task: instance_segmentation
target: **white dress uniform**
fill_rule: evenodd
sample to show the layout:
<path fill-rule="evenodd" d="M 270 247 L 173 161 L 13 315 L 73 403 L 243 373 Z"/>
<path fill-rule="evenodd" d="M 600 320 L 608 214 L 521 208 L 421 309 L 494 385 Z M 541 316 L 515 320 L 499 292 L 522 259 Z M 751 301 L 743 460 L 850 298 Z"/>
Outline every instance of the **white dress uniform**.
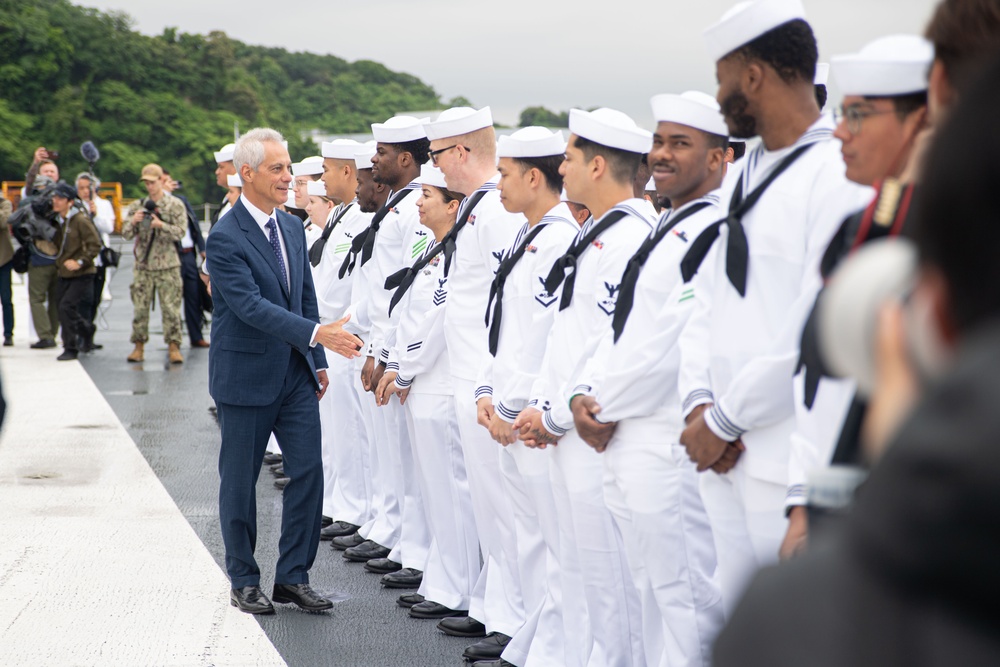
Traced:
<path fill-rule="evenodd" d="M 573 582 L 567 598 L 563 593 L 563 572 L 559 564 L 560 537 L 549 467 L 553 449 L 531 449 L 519 441 L 500 449 L 500 465 L 505 491 L 513 507 L 517 538 L 518 564 L 527 619 L 503 652 L 504 658 L 518 665 L 567 665 L 565 641 L 579 630 L 564 626 L 562 608 L 567 599 L 578 607 L 582 602 L 579 578 Z M 557 297 L 547 293 L 543 283 L 555 261 L 564 254 L 580 229 L 567 205 L 561 201 L 532 228 L 525 224 L 504 256 L 505 261 L 523 245 L 525 250 L 506 278 L 502 295 L 502 315 L 498 330 L 496 357 L 488 356 L 477 384 L 477 396 L 492 395 L 495 412 L 500 419 L 512 423 L 531 398 L 531 390 L 536 380 L 557 305 Z M 492 320 L 495 312 L 491 305 L 488 314 Z"/>
<path fill-rule="evenodd" d="M 395 396 L 387 404 L 376 409 L 374 424 L 380 467 L 383 461 L 389 462 L 382 470 L 389 482 L 386 488 L 386 519 L 396 519 L 393 533 L 387 542 L 375 541 L 392 549 L 389 558 L 407 567 L 423 571 L 431 543 L 416 475 L 411 474 L 414 466 L 404 410 Z M 388 212 L 381 222 L 370 261 L 368 307 L 367 315 L 371 322 L 371 341 L 373 353 L 378 363 L 387 364 L 389 356 L 388 341 L 394 334 L 400 315 L 398 309 L 389 314 L 389 303 L 393 292 L 385 289 L 386 277 L 410 266 L 426 248 L 433 235 L 419 223 L 419 211 L 416 206 L 421 187 L 418 179 L 411 182 L 399 193 L 390 193 L 387 203 Z M 401 199 L 396 194 L 409 193 Z M 393 496 L 395 507 L 391 513 Z"/>
<path fill-rule="evenodd" d="M 330 354 L 328 373 L 330 385 L 320 404 L 323 435 L 323 454 L 325 481 L 323 514 L 337 520 L 360 526 L 367 522 L 372 516 L 371 499 L 372 493 L 369 464 L 367 434 L 360 400 L 354 389 L 356 373 L 354 360 Z M 368 228 L 372 215 L 361 212 L 356 200 L 333 209 L 326 225 L 334 225 L 324 248 L 320 263 L 312 269 L 321 324 L 335 322 L 343 317 L 352 300 L 354 275 L 349 273 L 340 279 L 339 270 L 354 238 Z"/>
<path fill-rule="evenodd" d="M 430 550 L 419 591 L 426 599 L 452 609 L 468 610 L 480 567 L 480 551 L 456 415 L 449 359 L 442 329 L 449 280 L 444 274 L 444 256 L 438 253 L 415 277 L 411 287 L 396 307 L 401 313 L 387 369 L 397 371 L 396 387 L 410 390 L 404 406 L 415 466 L 411 473 L 419 483 L 431 537 Z M 430 254 L 438 245 L 432 239 L 420 257 Z"/>
<path fill-rule="evenodd" d="M 609 216 L 625 214 L 595 239 L 577 260 L 574 294 L 568 307 L 556 313 L 537 382 L 533 386 L 531 403 L 543 410 L 543 424 L 550 433 L 562 436 L 552 455 L 552 478 L 564 548 L 560 556 L 562 566 L 581 573 L 592 642 L 590 664 L 621 665 L 643 664 L 640 626 L 641 618 L 638 596 L 625 560 L 621 537 L 603 498 L 603 460 L 577 435 L 566 398 L 577 384 L 577 377 L 611 323 L 622 273 L 628 260 L 652 231 L 656 221 L 648 216 L 646 201 L 632 198 L 619 203 L 598 220 L 589 219 L 578 234 L 581 239 Z"/>
<path fill-rule="evenodd" d="M 646 664 L 676 667 L 709 665 L 711 644 L 724 621 L 720 593 L 714 578 L 716 559 L 710 526 L 698 489 L 698 474 L 678 439 L 683 428 L 677 384 L 680 357 L 676 340 L 695 303 L 691 286 L 682 285 L 679 264 L 694 237 L 723 216 L 717 190 L 678 209 L 664 211 L 656 230 L 668 230 L 648 256 L 635 284 L 633 305 L 616 344 L 613 331 L 607 330 L 572 394 L 593 395 L 601 407 L 600 421 L 618 425 L 602 457 L 604 465 L 604 498 L 622 533 L 628 561 L 641 598 Z"/>
<path fill-rule="evenodd" d="M 759 566 L 775 561 L 785 530 L 784 507 L 794 415 L 793 382 L 802 327 L 820 286 L 819 260 L 841 220 L 871 196 L 869 190 L 846 181 L 838 142 L 832 140 L 832 122 L 822 116 L 793 145 L 777 151 L 766 151 L 762 143 L 746 156 L 742 184 L 745 196 L 770 175 L 783 159 L 803 146 L 811 145 L 788 170 L 779 176 L 741 221 L 750 247 L 745 297 L 735 290 L 726 273 L 726 254 L 729 231 L 725 224 L 695 279 L 696 308 L 680 337 L 682 359 L 680 385 L 684 415 L 700 404 L 714 403 L 705 413 L 706 424 L 718 436 L 730 442 L 740 438 L 747 448 L 734 469 L 722 477 L 710 471 L 702 474 L 701 489 L 715 537 L 723 599 L 729 613 L 750 577 Z"/>
<path fill-rule="evenodd" d="M 502 205 L 495 187 L 499 177 L 494 177 L 470 195 L 470 199 L 480 193 L 481 197 L 469 212 L 467 225 L 458 233 L 451 269 L 449 294 L 445 308 L 444 329 L 451 367 L 458 420 L 476 523 L 484 562 L 469 611 L 470 616 L 484 623 L 489 631 L 513 636 L 523 623 L 525 615 L 517 563 L 517 542 L 512 508 L 504 492 L 499 464 L 498 446 L 477 420 L 475 386 L 478 373 L 488 355 L 487 334 L 484 318 L 490 286 L 503 254 L 524 222 L 523 215 L 508 213 Z M 470 202 L 467 198 L 459 212 L 460 220 Z"/>

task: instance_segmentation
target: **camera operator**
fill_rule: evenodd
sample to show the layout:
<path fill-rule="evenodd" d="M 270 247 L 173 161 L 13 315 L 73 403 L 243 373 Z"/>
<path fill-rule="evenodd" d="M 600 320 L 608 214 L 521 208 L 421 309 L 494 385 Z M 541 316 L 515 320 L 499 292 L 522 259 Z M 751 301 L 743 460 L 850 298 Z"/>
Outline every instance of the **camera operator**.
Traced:
<path fill-rule="evenodd" d="M 33 191 L 35 181 L 38 176 L 44 176 L 50 178 L 53 182 L 57 182 L 61 176 L 58 167 L 55 162 L 59 156 L 59 151 L 49 150 L 44 147 L 38 147 L 33 156 L 33 161 L 25 177 L 25 186 L 22 191 L 22 196 L 26 196 Z"/>
<path fill-rule="evenodd" d="M 61 361 L 78 359 L 78 351 L 91 351 L 95 327 L 89 320 L 86 307 L 92 293 L 95 270 L 94 261 L 100 251 L 101 245 L 100 238 L 86 211 L 79 205 L 75 205 L 77 191 L 70 185 L 60 182 L 56 187 L 52 200 L 53 212 L 57 214 L 63 231 L 60 250 L 56 260 L 59 278 L 57 296 L 64 351 L 57 359 Z"/>
<path fill-rule="evenodd" d="M 209 344 L 204 338 L 202 333 L 203 319 L 203 308 L 201 294 L 203 287 L 200 276 L 198 256 L 204 261 L 205 255 L 205 243 L 196 214 L 186 197 L 175 192 L 182 185 L 172 178 L 169 171 L 164 170 L 163 189 L 180 200 L 185 207 L 187 220 L 185 233 L 178 246 L 178 251 L 181 263 L 181 272 L 183 292 L 184 318 L 192 348 L 208 348 Z"/>
<path fill-rule="evenodd" d="M 142 170 L 140 178 L 150 196 L 134 202 L 128 209 L 121 236 L 126 239 L 136 238 L 134 249 L 135 261 L 133 280 L 130 290 L 134 309 L 133 327 L 130 339 L 136 346 L 126 359 L 134 363 L 144 361 L 144 346 L 148 339 L 149 312 L 154 292 L 159 293 L 164 339 L 169 346 L 169 362 L 178 364 L 184 361 L 179 348 L 181 340 L 180 312 L 182 297 L 180 262 L 175 245 L 184 237 L 187 215 L 183 203 L 163 189 L 163 171 L 157 164 L 147 164 Z"/>
<path fill-rule="evenodd" d="M 102 244 L 106 247 L 110 242 L 110 234 L 114 231 L 115 219 L 114 211 L 111 202 L 98 196 L 101 181 L 90 172 L 79 173 L 75 181 L 79 199 L 81 201 L 98 231 Z M 106 278 L 106 269 L 99 254 L 95 261 L 94 288 L 90 299 L 85 304 L 85 315 L 91 323 L 96 323 L 96 317 L 101 301 Z M 95 349 L 100 349 L 101 346 L 94 344 Z"/>
<path fill-rule="evenodd" d="M 28 280 L 29 302 L 34 329 L 40 339 L 29 346 L 34 349 L 46 349 L 56 347 L 55 339 L 59 327 L 58 304 L 56 293 L 58 282 L 58 274 L 54 259 L 33 252 L 30 256 L 30 265 L 28 271 Z M 59 170 L 54 161 L 58 153 L 39 146 L 35 151 L 32 163 L 25 177 L 26 184 L 22 192 L 22 199 L 18 208 L 28 205 L 29 200 L 48 185 L 59 180 Z"/>

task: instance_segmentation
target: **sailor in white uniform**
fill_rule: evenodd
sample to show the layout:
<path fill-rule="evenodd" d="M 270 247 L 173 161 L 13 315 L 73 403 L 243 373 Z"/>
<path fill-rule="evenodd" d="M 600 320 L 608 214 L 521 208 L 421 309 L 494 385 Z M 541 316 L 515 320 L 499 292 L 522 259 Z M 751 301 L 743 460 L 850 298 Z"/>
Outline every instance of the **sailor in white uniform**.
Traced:
<path fill-rule="evenodd" d="M 590 445 L 603 452 L 605 475 L 604 499 L 622 533 L 629 563 L 641 597 L 646 665 L 703 667 L 709 665 L 711 644 L 723 621 L 721 595 L 714 579 L 716 561 L 710 526 L 698 489 L 698 475 L 678 440 L 684 425 L 676 386 L 680 360 L 676 339 L 694 304 L 692 289 L 681 281 L 680 263 L 692 240 L 711 224 L 724 217 L 719 197 L 728 132 L 714 97 L 693 90 L 681 95 L 657 95 L 650 101 L 657 125 L 648 159 L 659 196 L 669 200 L 672 207 L 663 211 L 654 233 L 626 265 L 612 322 L 570 398 L 578 431 Z"/>
<path fill-rule="evenodd" d="M 561 559 L 580 569 L 592 642 L 589 664 L 616 665 L 645 665 L 641 640 L 641 616 L 638 594 L 626 562 L 620 533 L 603 499 L 603 462 L 577 434 L 568 400 L 582 366 L 595 351 L 614 314 L 622 275 L 626 264 L 656 225 L 648 202 L 634 197 L 632 185 L 641 157 L 651 147 L 652 135 L 620 111 L 604 109 L 588 112 L 575 109 L 570 111 L 570 136 L 562 169 L 568 199 L 584 203 L 594 216 L 585 223 L 567 252 L 555 263 L 544 287 L 551 296 L 561 285 L 562 291 L 553 307 L 558 307 L 529 407 L 522 411 L 514 425 L 523 441 L 535 445 L 557 444 L 551 460 L 552 480 L 564 546 Z"/>
<path fill-rule="evenodd" d="M 729 202 L 722 202 L 730 216 L 695 239 L 681 266 L 686 282 L 696 274 L 706 282 L 695 285 L 695 310 L 681 335 L 680 394 L 688 424 L 680 439 L 702 474 L 701 489 L 715 539 L 724 604 L 728 613 L 737 601 L 750 575 L 761 565 L 775 561 L 785 528 L 784 505 L 794 410 L 792 384 L 802 327 L 820 285 L 819 260 L 841 220 L 871 194 L 846 180 L 831 120 L 820 115 L 812 88 L 817 55 L 814 37 L 799 0 L 761 0 L 738 5 L 704 33 L 711 57 L 716 61 L 722 107 L 730 134 L 738 138 L 760 135 L 762 142 L 745 157 L 742 178 Z"/>

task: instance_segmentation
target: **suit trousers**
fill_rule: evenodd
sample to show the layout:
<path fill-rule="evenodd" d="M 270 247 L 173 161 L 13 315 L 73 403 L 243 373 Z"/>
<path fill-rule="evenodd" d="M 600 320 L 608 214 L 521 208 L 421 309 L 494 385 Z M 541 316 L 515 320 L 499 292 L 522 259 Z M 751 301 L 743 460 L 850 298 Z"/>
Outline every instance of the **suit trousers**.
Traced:
<path fill-rule="evenodd" d="M 182 283 L 184 318 L 191 344 L 203 340 L 202 326 L 203 318 L 199 269 L 197 263 L 197 250 L 179 254 L 181 264 L 180 268 Z"/>
<path fill-rule="evenodd" d="M 63 346 L 65 350 L 74 351 L 78 350 L 78 341 L 80 337 L 90 333 L 91 323 L 84 313 L 86 301 L 93 288 L 93 274 L 70 278 L 59 278 L 56 301 L 59 305 L 59 312 Z"/>
<path fill-rule="evenodd" d="M 297 351 L 293 351 L 281 391 L 274 402 L 265 406 L 242 406 L 216 402 L 222 437 L 219 464 L 221 482 L 219 501 L 221 526 L 226 553 L 225 564 L 234 589 L 260 583 L 260 570 L 254 558 L 257 533 L 255 488 L 269 436 L 273 432 L 281 443 L 285 473 L 290 479 L 283 493 L 281 534 L 274 583 L 291 585 L 307 583 L 319 542 L 323 486 L 320 421 L 312 373 L 304 357 Z"/>
<path fill-rule="evenodd" d="M 788 486 L 748 476 L 741 461 L 729 472 L 721 476 L 709 470 L 701 474 L 700 490 L 711 524 L 718 562 L 718 574 L 726 616 L 729 618 L 754 574 L 760 568 L 777 562 L 779 549 L 787 528 L 787 521 L 784 516 L 784 504 Z"/>
<path fill-rule="evenodd" d="M 484 566 L 480 573 L 469 609 L 469 616 L 484 623 L 490 632 L 496 631 L 513 636 L 523 624 L 526 617 L 517 562 L 517 543 L 513 509 L 504 491 L 499 464 L 498 445 L 478 422 L 473 381 L 452 376 L 457 418 L 469 483 L 473 510 L 477 527 Z"/>
<path fill-rule="evenodd" d="M 623 536 L 627 559 L 640 595 L 646 663 L 650 667 L 709 667 L 711 656 L 711 646 L 724 621 L 721 594 L 715 580 L 716 560 L 711 528 L 700 496 L 698 473 L 678 440 L 679 434 L 664 433 L 662 438 L 645 442 L 614 436 L 603 456 L 605 466 L 604 498 Z"/>
<path fill-rule="evenodd" d="M 371 484 L 370 479 L 368 441 L 362 415 L 362 409 L 359 398 L 354 389 L 354 361 L 332 354 L 328 356 L 328 375 L 330 383 L 326 394 L 320 404 L 323 439 L 323 455 L 326 484 L 324 491 L 324 516 L 361 526 L 371 517 Z"/>
<path fill-rule="evenodd" d="M 419 592 L 427 599 L 453 609 L 467 610 L 480 569 L 480 557 L 478 537 L 472 511 L 472 503 L 452 396 L 410 392 L 404 406 L 415 466 L 413 472 L 420 486 L 424 509 L 431 538 L 430 549 Z M 408 526 L 404 522 L 404 536 Z"/>
<path fill-rule="evenodd" d="M 612 667 L 638 667 L 645 664 L 641 632 L 641 609 L 638 593 L 625 557 L 622 536 L 603 499 L 603 459 L 572 429 L 556 445 L 551 467 L 553 484 L 561 529 L 573 532 L 566 535 L 564 544 L 570 544 L 579 562 L 593 646 L 588 664 Z"/>

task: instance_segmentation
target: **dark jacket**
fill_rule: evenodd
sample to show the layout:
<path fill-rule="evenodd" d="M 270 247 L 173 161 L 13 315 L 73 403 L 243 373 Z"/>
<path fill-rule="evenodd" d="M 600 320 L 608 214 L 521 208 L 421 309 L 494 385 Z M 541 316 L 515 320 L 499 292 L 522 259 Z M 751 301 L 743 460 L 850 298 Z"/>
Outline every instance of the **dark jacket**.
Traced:
<path fill-rule="evenodd" d="M 859 491 L 851 514 L 835 535 L 800 559 L 761 572 L 716 643 L 714 666 L 907 667 L 1000 665 L 1000 530 L 1000 410 L 995 409 L 1000 391 L 1000 322 L 967 337 L 949 374 L 931 388 Z"/>
<path fill-rule="evenodd" d="M 72 278 L 95 273 L 96 269 L 94 261 L 100 251 L 102 245 L 100 237 L 95 226 L 86 213 L 76 208 L 72 215 L 66 222 L 62 231 L 61 249 L 56 261 L 59 278 Z M 83 263 L 83 268 L 72 272 L 64 266 L 64 262 L 70 259 L 77 260 Z"/>

